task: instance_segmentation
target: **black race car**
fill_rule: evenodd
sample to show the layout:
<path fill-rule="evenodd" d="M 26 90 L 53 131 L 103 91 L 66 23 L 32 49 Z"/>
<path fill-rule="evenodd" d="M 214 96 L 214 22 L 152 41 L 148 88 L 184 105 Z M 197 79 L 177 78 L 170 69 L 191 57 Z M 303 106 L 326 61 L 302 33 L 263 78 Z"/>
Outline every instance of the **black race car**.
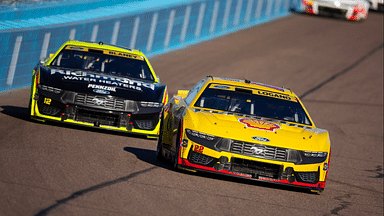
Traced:
<path fill-rule="evenodd" d="M 159 78 L 155 73 L 148 60 L 143 53 L 137 50 L 117 46 L 107 45 L 100 43 L 92 43 L 77 41 L 68 41 L 55 53 L 48 58 L 39 62 L 33 71 L 29 108 L 29 114 L 32 119 L 45 121 L 50 120 L 120 131 L 142 134 L 150 138 L 157 138 L 159 131 L 161 112 L 168 99 L 167 86 L 160 83 Z"/>

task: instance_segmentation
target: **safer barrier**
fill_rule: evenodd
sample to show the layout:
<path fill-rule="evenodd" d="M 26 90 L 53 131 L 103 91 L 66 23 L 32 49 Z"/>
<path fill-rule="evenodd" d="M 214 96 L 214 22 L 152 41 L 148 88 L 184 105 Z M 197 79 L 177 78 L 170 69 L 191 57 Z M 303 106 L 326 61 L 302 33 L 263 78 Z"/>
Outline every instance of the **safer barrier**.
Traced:
<path fill-rule="evenodd" d="M 56 24 L 7 30 L 0 31 L 1 52 L 0 57 L 0 92 L 30 85 L 32 69 L 38 61 L 53 53 L 67 40 L 79 40 L 96 42 L 100 41 L 111 44 L 115 44 L 142 50 L 146 55 L 151 56 L 187 46 L 193 44 L 278 18 L 289 15 L 291 8 L 300 9 L 300 0 L 194 0 L 148 9 L 139 10 L 120 15 L 102 18 L 98 18 L 61 24 Z"/>

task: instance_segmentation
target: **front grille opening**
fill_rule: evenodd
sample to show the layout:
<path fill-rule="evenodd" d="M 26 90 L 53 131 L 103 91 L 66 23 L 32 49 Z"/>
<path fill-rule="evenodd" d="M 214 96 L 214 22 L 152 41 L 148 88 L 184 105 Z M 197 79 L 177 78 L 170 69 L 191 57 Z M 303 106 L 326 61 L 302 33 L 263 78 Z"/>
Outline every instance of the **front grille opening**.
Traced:
<path fill-rule="evenodd" d="M 208 156 L 192 151 L 189 154 L 188 159 L 191 163 L 198 164 L 206 166 L 211 163 L 214 159 L 214 158 Z"/>
<path fill-rule="evenodd" d="M 45 115 L 55 116 L 59 113 L 61 109 L 56 107 L 43 104 L 39 106 L 39 112 Z"/>
<path fill-rule="evenodd" d="M 234 141 L 231 145 L 231 147 L 230 152 L 233 153 L 250 156 L 260 158 L 268 159 L 273 160 L 286 161 L 287 159 L 287 150 L 283 148 L 276 147 L 259 144 L 254 143 L 250 143 L 239 141 Z"/>
<path fill-rule="evenodd" d="M 80 105 L 88 106 L 90 107 L 94 107 L 111 110 L 124 110 L 125 108 L 125 103 L 123 99 L 106 97 L 100 96 L 90 95 L 78 93 L 75 97 L 74 103 Z"/>
<path fill-rule="evenodd" d="M 159 120 L 159 114 L 157 113 L 154 114 L 144 114 L 134 115 L 132 116 L 132 120 L 134 124 L 135 128 L 137 128 L 145 130 L 154 130 Z"/>
<path fill-rule="evenodd" d="M 112 126 L 117 127 L 118 125 L 119 119 L 119 115 L 107 113 L 99 112 L 90 110 L 82 109 L 78 109 L 77 111 L 76 120 L 79 121 L 89 123 L 93 123 L 93 124 L 97 123 L 103 125 Z"/>
<path fill-rule="evenodd" d="M 279 174 L 282 170 L 282 166 L 278 165 L 260 162 L 249 160 L 238 158 L 232 158 L 231 161 L 231 166 L 230 171 L 236 173 L 248 175 L 252 175 L 254 177 L 265 177 L 273 179 L 279 179 Z"/>
<path fill-rule="evenodd" d="M 319 180 L 319 176 L 318 172 L 296 172 L 295 174 L 297 181 L 307 183 L 317 183 Z"/>
<path fill-rule="evenodd" d="M 38 108 L 40 113 L 46 115 L 54 116 L 56 117 L 60 116 L 61 113 L 65 106 L 56 101 L 52 99 L 44 97 L 39 97 L 38 104 Z M 47 102 L 45 103 L 43 102 L 47 100 Z"/>

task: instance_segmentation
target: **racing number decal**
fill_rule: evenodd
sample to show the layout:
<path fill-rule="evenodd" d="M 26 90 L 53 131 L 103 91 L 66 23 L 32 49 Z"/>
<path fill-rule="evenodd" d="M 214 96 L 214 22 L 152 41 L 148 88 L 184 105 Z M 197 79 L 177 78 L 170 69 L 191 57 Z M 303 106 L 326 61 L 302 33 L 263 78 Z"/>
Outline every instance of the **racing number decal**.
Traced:
<path fill-rule="evenodd" d="M 44 104 L 50 105 L 51 103 L 52 99 L 48 98 L 44 98 Z"/>
<path fill-rule="evenodd" d="M 195 145 L 193 150 L 196 152 L 201 153 L 203 153 L 204 147 L 204 146 Z"/>

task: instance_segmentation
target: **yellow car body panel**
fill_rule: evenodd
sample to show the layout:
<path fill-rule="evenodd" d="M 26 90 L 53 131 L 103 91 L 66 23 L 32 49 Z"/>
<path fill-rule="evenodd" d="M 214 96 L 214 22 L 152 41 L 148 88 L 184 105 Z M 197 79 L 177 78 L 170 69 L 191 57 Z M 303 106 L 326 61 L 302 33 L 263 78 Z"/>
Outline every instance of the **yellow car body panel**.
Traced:
<path fill-rule="evenodd" d="M 214 77 L 209 77 L 189 91 L 179 91 L 164 108 L 163 123 L 158 146 L 158 153 L 161 157 L 173 160 L 176 167 L 191 170 L 204 171 L 247 178 L 308 188 L 312 191 L 322 191 L 325 185 L 330 158 L 330 144 L 329 133 L 325 130 L 316 127 L 299 99 L 291 90 L 253 82 Z M 207 89 L 212 89 L 231 93 L 246 92 L 250 95 L 250 99 L 245 100 L 245 106 L 252 105 L 252 96 L 260 96 L 288 101 L 298 107 L 302 107 L 302 115 L 307 117 L 300 123 L 296 118 L 297 113 L 287 120 L 278 119 L 203 107 L 203 95 Z M 228 96 L 218 94 L 217 96 L 228 100 Z M 257 108 L 253 107 L 251 112 L 257 113 Z M 233 110 L 239 109 L 242 107 L 234 107 Z M 272 153 L 276 155 L 267 155 Z"/>

